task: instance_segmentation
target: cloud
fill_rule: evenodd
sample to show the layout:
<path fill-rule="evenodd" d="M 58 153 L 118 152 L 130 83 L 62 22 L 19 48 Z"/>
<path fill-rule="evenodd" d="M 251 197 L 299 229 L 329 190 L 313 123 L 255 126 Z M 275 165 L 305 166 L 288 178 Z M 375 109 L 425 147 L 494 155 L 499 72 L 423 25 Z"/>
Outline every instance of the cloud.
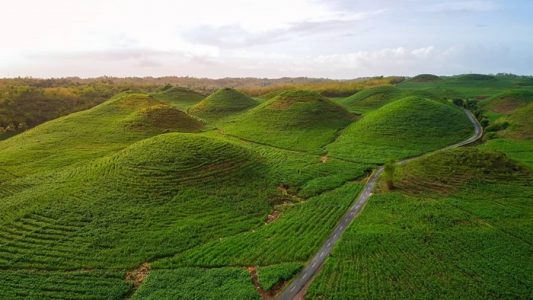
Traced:
<path fill-rule="evenodd" d="M 370 12 L 336 15 L 333 19 L 323 18 L 318 18 L 289 23 L 280 28 L 263 31 L 251 31 L 238 24 L 219 26 L 206 25 L 197 27 L 184 33 L 184 37 L 190 42 L 229 48 L 244 47 L 276 43 L 296 38 L 305 37 L 312 35 L 328 34 L 333 32 L 336 35 L 342 35 L 348 30 L 352 30 L 353 25 L 360 21 L 364 20 L 383 13 L 386 10 L 377 10 Z"/>

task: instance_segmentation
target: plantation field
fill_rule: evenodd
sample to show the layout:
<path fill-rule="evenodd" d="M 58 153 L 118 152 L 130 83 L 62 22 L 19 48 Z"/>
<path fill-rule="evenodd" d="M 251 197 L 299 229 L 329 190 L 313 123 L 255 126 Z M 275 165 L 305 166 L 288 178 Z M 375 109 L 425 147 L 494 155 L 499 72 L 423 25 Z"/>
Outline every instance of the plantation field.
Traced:
<path fill-rule="evenodd" d="M 529 298 L 532 292 L 531 285 L 533 268 L 530 255 L 533 238 L 531 199 L 533 194 L 531 174 L 503 158 L 489 154 L 455 150 L 424 158 L 422 162 L 414 161 L 399 170 L 397 191 L 380 193 L 372 197 L 364 212 L 347 230 L 307 292 L 306 299 L 390 298 L 488 298 L 493 299 L 510 298 Z"/>
<path fill-rule="evenodd" d="M 351 160 L 369 163 L 382 163 L 388 159 L 396 159 L 409 157 L 432 151 L 465 139 L 472 134 L 472 127 L 464 112 L 448 103 L 412 96 L 395 101 L 364 115 L 362 119 L 348 126 L 337 139 L 326 147 L 329 155 Z"/>
<path fill-rule="evenodd" d="M 530 92 L 531 79 L 522 77 L 471 74 L 447 77 L 424 74 L 411 78 L 381 78 L 342 82 L 296 80 L 290 84 L 228 88 L 216 84 L 200 86 L 192 82 L 185 87 L 157 84 L 149 79 L 118 84 L 111 81 L 97 94 L 109 96 L 45 117 L 55 119 L 0 137 L 0 299 L 273 299 L 306 267 L 361 192 L 373 170 L 388 161 L 417 156 L 465 140 L 473 134 L 472 124 L 461 106 L 471 110 L 485 128 L 485 135 L 474 148 L 441 151 L 396 167 L 393 177 L 395 189 L 389 192 L 383 179 L 356 220 L 348 227 L 307 290 L 305 299 L 405 298 L 530 298 L 533 269 L 531 262 L 533 177 L 533 159 Z M 62 92 L 60 83 L 53 81 L 55 92 Z M 80 84 L 68 91 L 86 88 Z"/>

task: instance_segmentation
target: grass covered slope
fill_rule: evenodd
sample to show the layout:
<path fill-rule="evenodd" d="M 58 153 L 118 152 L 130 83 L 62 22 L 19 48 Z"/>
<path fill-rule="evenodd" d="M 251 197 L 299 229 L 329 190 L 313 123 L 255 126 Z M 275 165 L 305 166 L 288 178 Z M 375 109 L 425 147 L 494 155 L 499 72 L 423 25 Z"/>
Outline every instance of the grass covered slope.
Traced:
<path fill-rule="evenodd" d="M 181 110 L 185 110 L 191 106 L 196 104 L 206 97 L 205 95 L 189 89 L 181 87 L 171 86 L 173 87 L 165 87 L 159 91 L 152 94 L 154 98 L 169 104 Z"/>
<path fill-rule="evenodd" d="M 450 104 L 416 97 L 408 97 L 393 102 L 384 106 L 377 110 L 367 114 L 360 120 L 347 127 L 335 142 L 327 146 L 328 153 L 338 157 L 364 162 L 379 163 L 383 162 L 389 158 L 403 158 L 416 155 L 438 149 L 450 144 L 463 140 L 472 133 L 472 126 L 464 112 Z"/>
<path fill-rule="evenodd" d="M 482 102 L 482 105 L 484 109 L 500 114 L 506 115 L 511 114 L 517 109 L 528 105 L 528 104 L 533 102 L 533 90 L 529 89 L 515 89 L 506 91 L 491 98 Z"/>
<path fill-rule="evenodd" d="M 227 116 L 250 108 L 258 104 L 254 99 L 232 88 L 224 88 L 216 91 L 189 109 L 190 113 L 207 120 L 216 120 Z"/>
<path fill-rule="evenodd" d="M 19 176 L 44 170 L 49 171 L 72 164 L 95 159 L 115 152 L 139 140 L 165 132 L 172 131 L 192 132 L 197 131 L 203 126 L 201 122 L 184 113 L 145 94 L 133 93 L 123 93 L 91 109 L 73 114 L 48 122 L 12 138 L 0 142 L 0 177 L 2 172 Z"/>
<path fill-rule="evenodd" d="M 60 269 L 113 268 L 132 268 L 150 259 L 181 252 L 190 247 L 208 240 L 238 233 L 260 224 L 270 207 L 269 199 L 274 190 L 265 189 L 267 182 L 264 176 L 267 168 L 254 153 L 240 146 L 217 139 L 188 134 L 169 133 L 138 142 L 115 154 L 94 161 L 84 166 L 67 168 L 62 171 L 18 180 L 33 187 L 3 197 L 0 206 L 0 242 L 3 246 L 0 250 L 0 265 L 4 268 Z"/>
<path fill-rule="evenodd" d="M 415 299 L 441 298 L 462 299 L 506 299 L 529 298 L 532 292 L 531 245 L 533 241 L 533 229 L 531 225 L 533 191 L 531 174 L 501 155 L 472 149 L 457 149 L 438 153 L 413 161 L 399 169 L 397 175 L 398 189 L 392 192 L 378 193 L 370 199 L 364 211 L 349 227 L 307 292 L 306 299 L 404 298 Z M 444 194 L 440 188 L 444 185 L 453 186 L 452 190 L 447 189 Z"/>
<path fill-rule="evenodd" d="M 321 152 L 320 148 L 332 140 L 337 131 L 348 125 L 354 117 L 341 107 L 315 92 L 302 90 L 294 90 L 285 92 L 245 113 L 241 114 L 221 125 L 225 133 L 238 136 L 247 139 L 280 147 L 306 151 Z"/>
<path fill-rule="evenodd" d="M 392 101 L 402 97 L 405 93 L 401 90 L 394 86 L 379 86 L 377 87 L 368 88 L 360 91 L 349 97 L 338 100 L 338 103 L 346 108 L 351 111 L 358 112 L 366 112 L 371 110 L 376 109 Z"/>

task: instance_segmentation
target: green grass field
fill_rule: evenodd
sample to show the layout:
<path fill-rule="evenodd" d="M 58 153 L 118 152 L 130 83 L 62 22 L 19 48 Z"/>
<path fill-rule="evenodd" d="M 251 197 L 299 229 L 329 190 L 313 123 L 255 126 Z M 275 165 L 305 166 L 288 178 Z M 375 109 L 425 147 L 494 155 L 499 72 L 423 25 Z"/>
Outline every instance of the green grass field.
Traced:
<path fill-rule="evenodd" d="M 533 216 L 531 201 L 533 194 L 531 172 L 521 168 L 503 156 L 473 149 L 445 151 L 410 163 L 398 170 L 396 191 L 390 192 L 381 192 L 372 197 L 364 212 L 347 230 L 307 292 L 307 299 L 395 298 L 466 298 L 473 299 L 530 298 L 532 291 L 531 243 L 533 236 L 530 220 Z"/>
<path fill-rule="evenodd" d="M 476 101 L 478 119 L 489 119 L 485 137 L 473 147 L 439 152 L 397 167 L 394 176 L 395 190 L 388 191 L 383 181 L 343 236 L 307 290 L 306 299 L 399 298 L 531 298 L 533 273 L 531 261 L 533 177 L 533 152 L 530 93 L 531 80 L 521 77 L 474 75 L 443 77 L 423 74 L 399 83 L 388 79 L 377 79 L 366 87 L 365 82 L 319 84 L 307 90 L 293 89 L 287 85 L 270 88 L 257 100 L 232 88 L 222 88 L 209 94 L 176 86 L 133 85 L 143 88 L 113 93 L 109 100 L 88 109 L 55 118 L 17 134 L 0 137 L 0 299 L 260 299 L 278 294 L 311 259 L 362 190 L 371 171 L 387 161 L 420 155 L 466 139 L 474 133 L 466 114 L 449 100 L 457 98 Z M 344 97 L 328 99 L 325 94 Z M 347 90 L 357 91 L 345 98 Z"/>

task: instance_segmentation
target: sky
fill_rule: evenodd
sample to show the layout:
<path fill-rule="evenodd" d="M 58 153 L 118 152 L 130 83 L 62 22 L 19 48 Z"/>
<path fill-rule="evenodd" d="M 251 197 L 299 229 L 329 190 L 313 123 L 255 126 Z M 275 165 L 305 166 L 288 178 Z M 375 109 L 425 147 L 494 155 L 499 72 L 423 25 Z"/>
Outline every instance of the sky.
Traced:
<path fill-rule="evenodd" d="M 35 77 L 157 76 L 232 77 L 264 77 L 271 78 L 304 76 L 342 79 L 383 75 L 414 75 L 422 73 L 445 75 L 468 73 L 497 73 L 499 72 L 533 75 L 533 1 L 529 0 L 246 0 L 46 0 L 0 0 L 0 77 L 30 76 Z"/>

